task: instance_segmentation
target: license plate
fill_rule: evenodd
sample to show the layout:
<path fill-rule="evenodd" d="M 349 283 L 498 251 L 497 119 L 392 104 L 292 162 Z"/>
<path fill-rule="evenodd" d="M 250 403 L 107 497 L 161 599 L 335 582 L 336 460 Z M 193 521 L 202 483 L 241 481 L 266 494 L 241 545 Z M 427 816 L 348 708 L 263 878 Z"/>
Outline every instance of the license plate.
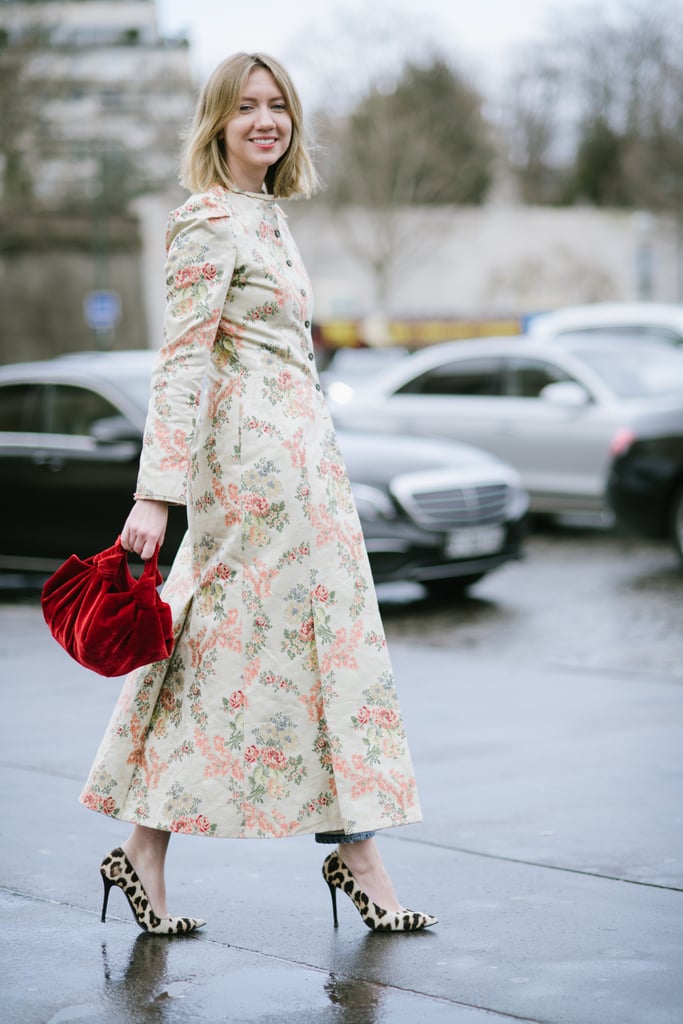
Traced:
<path fill-rule="evenodd" d="M 478 527 L 464 528 L 449 534 L 446 541 L 445 552 L 447 557 L 454 558 L 495 553 L 502 548 L 504 541 L 504 528 L 500 526 L 491 526 L 489 527 Z"/>

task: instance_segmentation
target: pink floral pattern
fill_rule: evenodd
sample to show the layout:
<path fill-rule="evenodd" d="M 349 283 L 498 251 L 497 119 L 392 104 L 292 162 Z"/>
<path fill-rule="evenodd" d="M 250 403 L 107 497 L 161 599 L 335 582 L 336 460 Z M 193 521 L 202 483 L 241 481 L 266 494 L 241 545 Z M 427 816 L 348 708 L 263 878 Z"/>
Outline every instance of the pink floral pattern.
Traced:
<path fill-rule="evenodd" d="M 310 285 L 283 214 L 272 199 L 215 188 L 175 210 L 169 221 L 165 342 L 154 371 L 137 495 L 187 505 L 189 528 L 162 593 L 174 610 L 175 646 L 171 658 L 133 673 L 127 679 L 81 798 L 86 806 L 110 816 L 172 831 L 211 836 L 280 836 L 317 831 L 361 831 L 417 821 L 421 811 L 361 531 L 345 469 L 317 378 L 311 338 Z"/>

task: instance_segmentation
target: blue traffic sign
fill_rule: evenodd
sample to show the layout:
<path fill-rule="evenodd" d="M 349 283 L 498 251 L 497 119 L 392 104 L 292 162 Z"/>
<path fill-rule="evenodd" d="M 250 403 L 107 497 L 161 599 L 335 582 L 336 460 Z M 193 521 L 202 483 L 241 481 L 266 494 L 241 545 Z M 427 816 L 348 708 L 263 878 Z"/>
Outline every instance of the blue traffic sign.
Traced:
<path fill-rule="evenodd" d="M 84 300 L 84 317 L 88 326 L 97 332 L 104 332 L 112 330 L 119 321 L 121 313 L 121 303 L 119 293 L 109 290 L 89 291 Z"/>

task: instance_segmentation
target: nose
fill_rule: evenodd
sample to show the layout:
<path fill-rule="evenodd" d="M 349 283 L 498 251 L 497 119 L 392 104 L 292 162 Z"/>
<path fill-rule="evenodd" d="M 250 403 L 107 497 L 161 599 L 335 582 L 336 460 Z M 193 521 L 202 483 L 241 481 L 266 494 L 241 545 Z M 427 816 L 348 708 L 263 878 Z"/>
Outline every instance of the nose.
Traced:
<path fill-rule="evenodd" d="M 258 128 L 270 128 L 274 126 L 274 119 L 270 108 L 267 106 L 260 106 L 257 111 L 256 123 Z"/>

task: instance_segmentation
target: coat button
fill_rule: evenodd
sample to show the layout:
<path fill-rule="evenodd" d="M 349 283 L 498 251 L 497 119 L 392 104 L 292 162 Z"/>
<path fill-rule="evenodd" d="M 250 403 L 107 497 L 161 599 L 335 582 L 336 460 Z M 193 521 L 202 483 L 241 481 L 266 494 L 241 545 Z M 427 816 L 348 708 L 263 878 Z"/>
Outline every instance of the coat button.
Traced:
<path fill-rule="evenodd" d="M 316 384 L 315 387 L 316 390 L 319 391 L 321 390 L 321 388 L 320 384 Z"/>
<path fill-rule="evenodd" d="M 275 237 L 279 238 L 280 236 L 280 232 L 277 228 L 274 232 Z"/>
<path fill-rule="evenodd" d="M 293 264 L 291 260 L 288 259 L 286 262 L 286 263 L 288 267 L 292 267 Z"/>
<path fill-rule="evenodd" d="M 310 352 L 309 351 L 308 356 L 309 361 L 313 361 L 314 357 L 314 354 Z"/>
<path fill-rule="evenodd" d="M 310 326 L 310 321 L 308 320 L 306 320 L 304 326 L 307 328 L 311 327 Z"/>

